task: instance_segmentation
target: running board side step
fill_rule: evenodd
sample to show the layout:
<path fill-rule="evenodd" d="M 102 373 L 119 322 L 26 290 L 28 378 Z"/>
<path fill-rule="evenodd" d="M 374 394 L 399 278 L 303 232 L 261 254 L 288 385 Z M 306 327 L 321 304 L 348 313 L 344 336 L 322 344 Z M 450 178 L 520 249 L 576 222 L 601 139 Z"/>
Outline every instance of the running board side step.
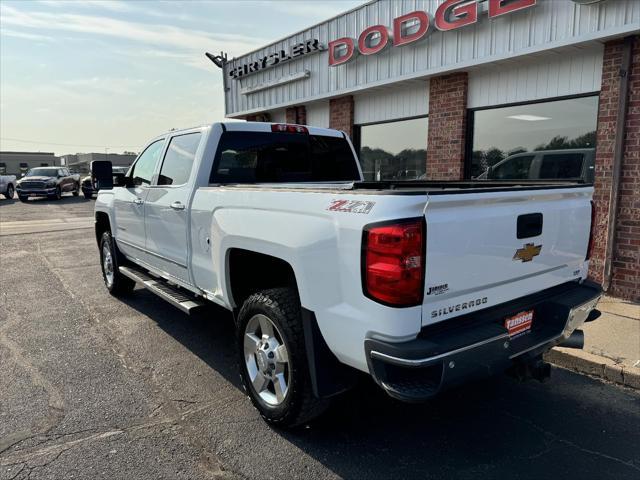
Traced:
<path fill-rule="evenodd" d="M 147 289 L 169 303 L 188 314 L 201 307 L 205 306 L 206 302 L 193 296 L 161 279 L 152 277 L 147 273 L 138 269 L 126 266 L 119 266 L 119 272 L 130 279 L 141 284 Z"/>

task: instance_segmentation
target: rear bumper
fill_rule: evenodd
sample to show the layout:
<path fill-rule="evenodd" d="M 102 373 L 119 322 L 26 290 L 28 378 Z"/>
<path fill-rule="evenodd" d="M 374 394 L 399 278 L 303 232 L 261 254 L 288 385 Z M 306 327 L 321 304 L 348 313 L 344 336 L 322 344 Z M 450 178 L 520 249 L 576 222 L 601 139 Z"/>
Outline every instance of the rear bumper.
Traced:
<path fill-rule="evenodd" d="M 480 312 L 459 317 L 424 328 L 416 340 L 402 343 L 393 343 L 372 339 L 365 340 L 365 350 L 370 373 L 377 383 L 391 396 L 406 401 L 421 401 L 432 397 L 447 388 L 472 379 L 503 372 L 515 363 L 531 360 L 566 339 L 587 319 L 602 295 L 601 287 L 590 282 L 578 283 L 572 282 L 492 308 Z M 505 318 L 530 309 L 535 310 L 532 330 L 511 339 L 503 323 Z"/>

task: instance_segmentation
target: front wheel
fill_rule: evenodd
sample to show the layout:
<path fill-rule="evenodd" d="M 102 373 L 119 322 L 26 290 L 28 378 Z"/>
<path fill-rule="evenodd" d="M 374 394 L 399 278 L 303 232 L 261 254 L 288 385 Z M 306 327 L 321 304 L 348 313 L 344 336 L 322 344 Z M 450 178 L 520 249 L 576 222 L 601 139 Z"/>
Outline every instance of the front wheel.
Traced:
<path fill-rule="evenodd" d="M 14 188 L 12 184 L 9 184 L 6 191 L 5 196 L 8 199 L 13 199 L 14 195 Z"/>
<path fill-rule="evenodd" d="M 25 195 L 18 195 L 19 200 L 22 202 L 27 202 L 29 197 Z"/>
<path fill-rule="evenodd" d="M 110 232 L 107 231 L 102 234 L 100 245 L 100 256 L 103 278 L 105 285 L 110 293 L 115 296 L 125 295 L 131 292 L 135 286 L 135 282 L 121 274 L 119 270 L 119 265 L 117 249 Z"/>
<path fill-rule="evenodd" d="M 91 199 L 92 197 L 92 191 L 88 190 L 83 190 L 83 194 L 85 199 Z"/>
<path fill-rule="evenodd" d="M 300 301 L 295 290 L 288 288 L 279 288 L 262 291 L 252 295 L 244 302 L 237 319 L 237 346 L 239 354 L 241 377 L 246 391 L 252 402 L 266 421 L 277 426 L 292 427 L 302 424 L 320 415 L 328 407 L 328 401 L 317 398 L 313 395 L 302 326 Z"/>
<path fill-rule="evenodd" d="M 48 198 L 52 200 L 60 200 L 62 196 L 62 194 L 60 186 L 59 185 L 56 189 L 55 193 L 53 195 L 49 195 Z"/>

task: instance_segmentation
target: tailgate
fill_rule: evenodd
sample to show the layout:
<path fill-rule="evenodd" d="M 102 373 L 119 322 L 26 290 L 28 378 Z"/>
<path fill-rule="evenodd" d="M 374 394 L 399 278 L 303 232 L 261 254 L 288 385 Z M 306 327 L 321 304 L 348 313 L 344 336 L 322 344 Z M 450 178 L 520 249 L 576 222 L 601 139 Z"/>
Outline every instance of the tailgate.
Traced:
<path fill-rule="evenodd" d="M 443 194 L 430 194 L 425 208 L 426 228 L 426 267 L 424 301 L 422 323 L 426 325 L 509 301 L 586 275 L 587 265 L 585 259 L 590 235 L 592 187 Z"/>

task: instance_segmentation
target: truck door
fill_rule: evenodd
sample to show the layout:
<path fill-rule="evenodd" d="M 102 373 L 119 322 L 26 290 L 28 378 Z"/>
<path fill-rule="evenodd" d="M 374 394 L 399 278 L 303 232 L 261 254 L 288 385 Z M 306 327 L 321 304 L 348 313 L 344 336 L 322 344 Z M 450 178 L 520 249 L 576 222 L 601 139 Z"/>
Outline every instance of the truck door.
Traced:
<path fill-rule="evenodd" d="M 156 180 L 149 190 L 145 203 L 146 249 L 150 256 L 149 261 L 151 265 L 181 281 L 190 284 L 188 269 L 188 255 L 189 201 L 193 188 L 193 168 L 197 150 L 202 138 L 202 132 L 198 131 L 174 136 L 170 139 Z"/>
<path fill-rule="evenodd" d="M 114 188 L 114 207 L 117 227 L 114 233 L 119 248 L 126 255 L 149 263 L 149 257 L 145 250 L 145 225 L 144 221 L 145 209 L 145 202 L 154 171 L 164 144 L 164 139 L 159 139 L 150 144 L 138 158 L 130 170 L 131 186 Z"/>

